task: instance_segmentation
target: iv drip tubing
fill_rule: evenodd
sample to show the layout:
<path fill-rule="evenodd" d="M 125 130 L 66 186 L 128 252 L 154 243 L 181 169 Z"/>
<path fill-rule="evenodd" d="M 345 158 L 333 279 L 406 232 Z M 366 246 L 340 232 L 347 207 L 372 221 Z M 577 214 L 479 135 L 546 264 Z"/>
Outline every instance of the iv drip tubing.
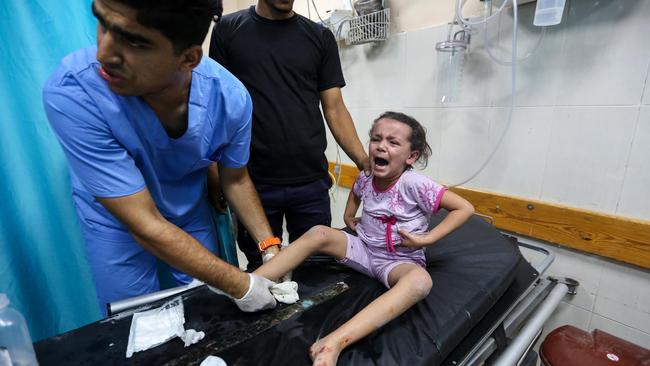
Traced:
<path fill-rule="evenodd" d="M 321 17 L 319 12 L 314 1 L 315 0 L 311 0 L 311 2 L 313 6 L 318 18 L 321 22 L 322 23 L 324 23 L 324 21 Z M 309 2 L 308 5 L 309 7 Z"/>
<path fill-rule="evenodd" d="M 518 17 L 517 0 L 512 0 L 513 6 L 513 21 L 512 50 L 511 73 L 511 102 L 508 114 L 507 121 L 499 138 L 488 157 L 475 173 L 468 178 L 458 183 L 448 186 L 448 188 L 456 187 L 464 184 L 474 179 L 487 165 L 493 157 L 500 146 L 511 125 L 516 98 L 516 85 L 517 63 L 517 43 L 518 21 Z M 463 20 L 459 11 L 461 0 L 457 0 L 457 18 Z M 492 15 L 493 16 L 500 12 L 503 7 L 503 4 L 496 14 Z M 486 22 L 490 18 L 485 17 L 484 21 Z M 504 0 L 504 5 L 507 1 L 509 0 Z"/>
<path fill-rule="evenodd" d="M 456 0 L 456 17 L 459 22 L 467 26 L 476 25 L 482 24 L 482 23 L 486 22 L 496 16 L 499 15 L 509 0 L 503 0 L 502 4 L 498 8 L 494 14 L 487 16 L 483 19 L 479 21 L 472 22 L 462 17 L 462 7 L 466 1 Z M 512 2 L 515 4 L 515 1 Z"/>
<path fill-rule="evenodd" d="M 500 65 L 509 66 L 514 63 L 511 61 L 503 61 L 496 58 L 492 52 L 489 44 L 487 32 L 488 28 L 487 25 L 487 21 L 484 24 L 484 42 L 487 53 L 491 60 Z M 526 60 L 535 53 L 541 44 L 546 32 L 546 27 L 542 27 L 542 30 L 540 36 L 537 41 L 534 47 L 527 55 L 522 58 L 517 60 L 517 62 L 521 62 Z"/>

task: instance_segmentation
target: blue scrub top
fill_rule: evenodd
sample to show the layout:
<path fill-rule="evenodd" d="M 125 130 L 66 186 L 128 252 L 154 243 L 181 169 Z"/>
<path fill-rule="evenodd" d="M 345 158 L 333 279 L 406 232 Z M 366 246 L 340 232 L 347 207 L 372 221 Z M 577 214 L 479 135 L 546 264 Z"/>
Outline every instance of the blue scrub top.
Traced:
<path fill-rule="evenodd" d="M 88 47 L 66 57 L 44 86 L 43 97 L 46 114 L 68 160 L 72 183 L 74 203 L 85 230 L 106 234 L 117 240 L 130 238 L 127 230 L 93 197 L 117 197 L 134 194 L 147 187 L 162 215 L 171 222 L 187 231 L 202 230 L 212 225 L 206 193 L 207 167 L 214 162 L 226 167 L 236 168 L 245 166 L 249 158 L 252 106 L 250 97 L 244 86 L 231 74 L 220 65 L 207 57 L 193 70 L 189 100 L 188 130 L 178 139 L 169 138 L 156 115 L 140 97 L 115 95 L 98 73 L 97 47 Z"/>

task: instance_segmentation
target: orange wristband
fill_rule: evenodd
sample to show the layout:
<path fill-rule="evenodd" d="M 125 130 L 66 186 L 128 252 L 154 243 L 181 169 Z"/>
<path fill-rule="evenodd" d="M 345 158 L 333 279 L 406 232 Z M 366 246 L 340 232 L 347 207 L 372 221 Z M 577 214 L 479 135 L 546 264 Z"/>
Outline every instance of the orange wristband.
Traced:
<path fill-rule="evenodd" d="M 272 246 L 279 245 L 277 246 L 281 245 L 281 239 L 277 237 L 270 237 L 268 238 L 263 240 L 258 243 L 258 250 L 259 248 L 260 252 L 264 252 L 267 249 Z"/>

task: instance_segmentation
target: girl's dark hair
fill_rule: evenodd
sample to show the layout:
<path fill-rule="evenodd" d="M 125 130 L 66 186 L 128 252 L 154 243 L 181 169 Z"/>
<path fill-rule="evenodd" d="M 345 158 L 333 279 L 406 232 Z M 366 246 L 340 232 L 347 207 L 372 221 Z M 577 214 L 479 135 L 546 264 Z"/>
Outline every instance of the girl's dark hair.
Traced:
<path fill-rule="evenodd" d="M 218 21 L 222 14 L 223 10 L 222 0 L 116 0 L 136 10 L 137 14 L 136 19 L 141 25 L 158 30 L 173 43 L 175 52 L 178 54 L 190 46 L 201 45 L 207 34 L 210 25 L 213 20 Z"/>
<path fill-rule="evenodd" d="M 432 152 L 431 148 L 426 139 L 426 130 L 417 120 L 412 117 L 400 112 L 386 111 L 373 121 L 373 128 L 371 128 L 370 133 L 371 134 L 375 123 L 382 119 L 392 119 L 408 125 L 411 129 L 411 134 L 410 138 L 411 148 L 414 151 L 419 151 L 420 155 L 415 163 L 420 165 L 423 169 L 427 166 L 428 160 Z"/>

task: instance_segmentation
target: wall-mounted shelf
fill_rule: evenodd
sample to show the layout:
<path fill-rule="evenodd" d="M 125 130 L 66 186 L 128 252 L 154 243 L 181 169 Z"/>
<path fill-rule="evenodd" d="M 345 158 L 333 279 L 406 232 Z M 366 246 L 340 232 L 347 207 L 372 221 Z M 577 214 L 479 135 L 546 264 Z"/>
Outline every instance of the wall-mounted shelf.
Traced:
<path fill-rule="evenodd" d="M 390 8 L 386 8 L 379 11 L 370 13 L 365 15 L 357 16 L 347 21 L 348 23 L 348 28 L 345 37 L 345 41 L 347 45 L 356 45 L 387 40 L 390 33 Z"/>

